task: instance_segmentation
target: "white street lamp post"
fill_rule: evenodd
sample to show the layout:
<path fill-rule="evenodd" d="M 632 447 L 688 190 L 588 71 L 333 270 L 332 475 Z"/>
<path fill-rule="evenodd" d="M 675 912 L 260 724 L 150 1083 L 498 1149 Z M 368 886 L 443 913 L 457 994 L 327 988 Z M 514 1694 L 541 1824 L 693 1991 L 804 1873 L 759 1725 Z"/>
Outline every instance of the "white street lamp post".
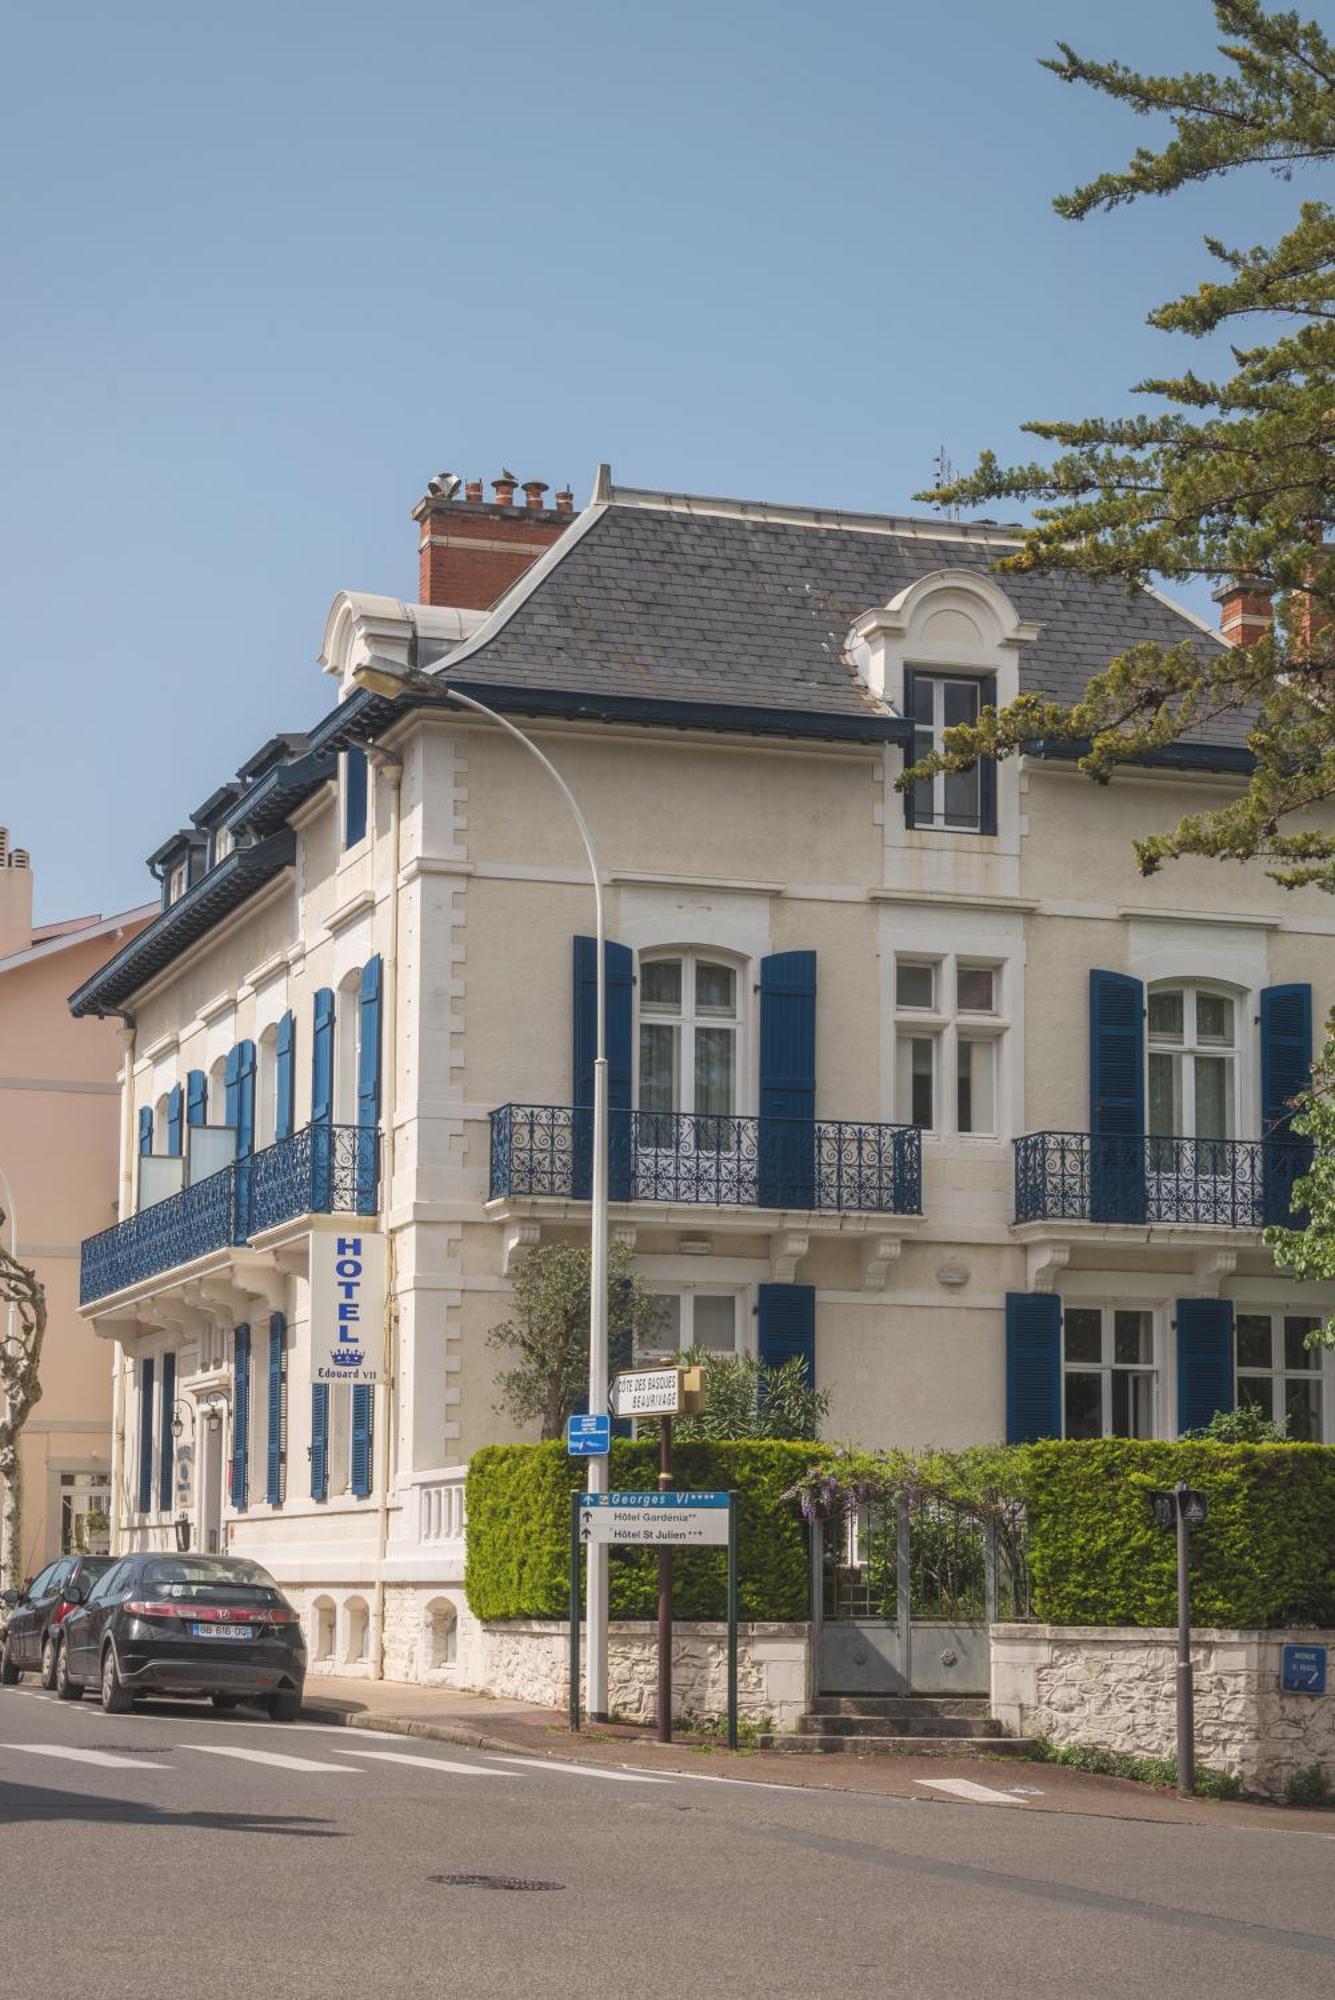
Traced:
<path fill-rule="evenodd" d="M 535 742 L 504 715 L 421 669 L 374 658 L 353 670 L 352 680 L 365 690 L 393 698 L 413 689 L 444 698 L 492 720 L 533 755 L 556 784 L 570 809 L 586 852 L 594 894 L 596 955 L 596 1030 L 594 1084 L 588 1401 L 590 1413 L 606 1412 L 608 1404 L 608 1075 L 606 1045 L 606 939 L 602 872 L 586 820 L 565 779 Z M 593 1720 L 606 1719 L 608 1694 L 608 1547 L 590 1544 L 587 1557 L 587 1711 Z M 598 1493 L 607 1489 L 608 1460 L 597 1458 L 588 1461 L 589 1489 Z"/>

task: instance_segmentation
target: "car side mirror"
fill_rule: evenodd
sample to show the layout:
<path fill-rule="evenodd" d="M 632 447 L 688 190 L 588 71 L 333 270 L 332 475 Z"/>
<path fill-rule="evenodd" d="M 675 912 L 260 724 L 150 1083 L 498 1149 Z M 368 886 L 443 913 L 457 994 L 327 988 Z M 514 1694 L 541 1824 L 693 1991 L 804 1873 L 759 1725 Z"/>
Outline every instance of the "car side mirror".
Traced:
<path fill-rule="evenodd" d="M 74 1579 L 65 1586 L 63 1593 L 66 1603 L 73 1605 L 81 1605 L 86 1602 L 89 1593 L 88 1586 L 83 1579 Z"/>
<path fill-rule="evenodd" d="M 9 1588 L 0 1593 L 0 1603 L 12 1609 L 21 1601 L 21 1594 L 19 1590 L 13 1588 Z"/>

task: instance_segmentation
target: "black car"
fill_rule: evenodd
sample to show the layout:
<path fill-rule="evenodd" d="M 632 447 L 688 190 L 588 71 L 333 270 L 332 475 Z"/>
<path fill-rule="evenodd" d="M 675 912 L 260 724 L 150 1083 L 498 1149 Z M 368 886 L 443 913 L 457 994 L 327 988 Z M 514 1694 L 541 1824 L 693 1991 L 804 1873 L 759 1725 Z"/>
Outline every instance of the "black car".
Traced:
<path fill-rule="evenodd" d="M 62 1699 L 78 1700 L 89 1681 L 99 1686 L 102 1708 L 109 1713 L 124 1712 L 138 1693 L 208 1694 L 219 1708 L 234 1708 L 241 1699 L 260 1702 L 275 1720 L 294 1721 L 300 1712 L 307 1657 L 297 1613 L 265 1570 L 249 1560 L 222 1556 L 142 1552 L 116 1561 L 92 1585 L 62 1623 L 55 1670 L 55 1688 Z"/>
<path fill-rule="evenodd" d="M 43 1688 L 53 1689 L 60 1630 L 66 1615 L 81 1596 L 75 1587 L 82 1579 L 84 1596 L 97 1578 L 112 1566 L 113 1557 L 73 1555 L 54 1561 L 20 1591 L 6 1590 L 0 1600 L 9 1612 L 0 1659 L 0 1685 L 15 1685 L 23 1672 L 38 1671 Z"/>

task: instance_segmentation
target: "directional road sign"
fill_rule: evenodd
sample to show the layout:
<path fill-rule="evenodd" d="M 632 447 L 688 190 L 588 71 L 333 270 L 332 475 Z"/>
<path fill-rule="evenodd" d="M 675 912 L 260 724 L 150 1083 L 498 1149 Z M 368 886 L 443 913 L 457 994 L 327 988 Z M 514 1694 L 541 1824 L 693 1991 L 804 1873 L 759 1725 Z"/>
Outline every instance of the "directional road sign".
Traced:
<path fill-rule="evenodd" d="M 619 1373 L 613 1382 L 609 1402 L 613 1414 L 620 1418 L 674 1416 L 683 1408 L 682 1371 L 676 1367 Z"/>
<path fill-rule="evenodd" d="M 725 1492 L 612 1492 L 582 1494 L 578 1503 L 579 1537 L 582 1544 L 652 1544 L 660 1546 L 727 1546 L 729 1495 Z"/>
<path fill-rule="evenodd" d="M 1327 1648 L 1323 1646 L 1286 1644 L 1282 1649 L 1282 1691 L 1317 1695 L 1325 1693 L 1327 1685 Z"/>
<path fill-rule="evenodd" d="M 611 1419 L 605 1414 L 575 1414 L 567 1419 L 567 1452 L 571 1457 L 598 1457 L 607 1455 L 610 1449 Z"/>

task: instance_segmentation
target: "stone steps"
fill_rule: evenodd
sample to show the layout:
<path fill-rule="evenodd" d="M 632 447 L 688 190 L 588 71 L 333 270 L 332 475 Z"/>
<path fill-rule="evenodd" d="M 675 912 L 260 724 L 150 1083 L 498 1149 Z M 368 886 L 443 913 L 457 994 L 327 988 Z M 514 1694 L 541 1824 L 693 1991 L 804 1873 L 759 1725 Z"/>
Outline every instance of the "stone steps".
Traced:
<path fill-rule="evenodd" d="M 966 1737 L 960 1736 L 864 1735 L 805 1734 L 764 1735 L 759 1738 L 759 1748 L 790 1754 L 899 1755 L 903 1756 L 954 1757 L 973 1755 L 1010 1758 L 1030 1756 L 1034 1748 L 1034 1739 L 999 1736 Z"/>
<path fill-rule="evenodd" d="M 937 1736 L 946 1739 L 997 1737 L 1003 1734 L 1002 1725 L 989 1716 L 909 1716 L 808 1713 L 799 1718 L 798 1729 L 800 1734 L 858 1737 L 902 1736 Z"/>
<path fill-rule="evenodd" d="M 762 1747 L 794 1754 L 850 1754 L 939 1756 L 980 1755 L 1011 1757 L 1029 1755 L 1033 1740 L 1008 1737 L 991 1713 L 985 1696 L 866 1695 L 862 1696 L 826 1696 L 818 1697 L 799 1719 L 795 1733 L 762 1737 Z"/>

